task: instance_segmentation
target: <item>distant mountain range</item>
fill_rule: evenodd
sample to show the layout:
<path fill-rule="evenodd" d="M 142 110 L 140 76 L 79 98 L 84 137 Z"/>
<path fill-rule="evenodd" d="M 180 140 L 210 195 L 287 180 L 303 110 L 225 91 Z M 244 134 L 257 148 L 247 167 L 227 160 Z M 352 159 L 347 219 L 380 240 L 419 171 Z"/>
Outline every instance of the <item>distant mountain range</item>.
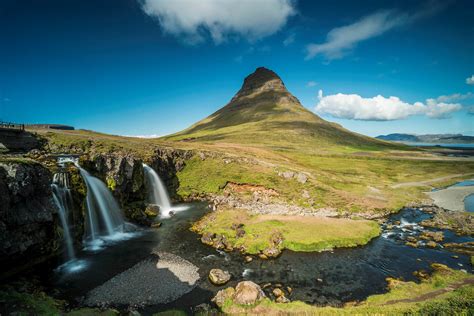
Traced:
<path fill-rule="evenodd" d="M 375 138 L 388 141 L 402 142 L 423 143 L 434 143 L 432 144 L 441 143 L 474 143 L 474 137 L 460 134 L 434 134 L 418 135 L 410 134 L 395 133 L 391 134 L 385 135 L 380 135 Z"/>

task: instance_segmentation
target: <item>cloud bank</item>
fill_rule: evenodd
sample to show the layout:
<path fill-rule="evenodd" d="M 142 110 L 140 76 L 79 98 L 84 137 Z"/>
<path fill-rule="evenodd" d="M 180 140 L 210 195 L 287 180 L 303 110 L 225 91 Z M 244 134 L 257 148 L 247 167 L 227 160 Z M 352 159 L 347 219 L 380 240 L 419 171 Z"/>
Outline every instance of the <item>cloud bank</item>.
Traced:
<path fill-rule="evenodd" d="M 444 6 L 439 3 L 429 2 L 427 6 L 414 13 L 401 12 L 397 10 L 382 10 L 363 17 L 354 23 L 332 29 L 327 35 L 326 42 L 317 44 L 313 43 L 306 46 L 306 59 L 311 59 L 318 55 L 322 55 L 328 60 L 338 59 L 343 57 L 355 47 L 358 43 L 381 35 L 389 31 L 409 24 L 421 18 L 432 15 L 441 10 Z"/>
<path fill-rule="evenodd" d="M 322 90 L 319 90 L 318 97 L 319 101 L 314 110 L 319 114 L 327 114 L 339 118 L 358 120 L 385 121 L 404 119 L 416 115 L 425 115 L 430 118 L 435 118 L 440 119 L 445 118 L 449 118 L 451 113 L 461 110 L 462 106 L 457 103 L 451 103 L 441 102 L 436 99 L 428 99 L 425 103 L 419 102 L 412 104 L 402 101 L 400 98 L 392 96 L 388 98 L 378 95 L 372 98 L 365 98 L 355 94 L 339 94 L 324 96 Z"/>
<path fill-rule="evenodd" d="M 217 44 L 224 42 L 229 38 L 242 37 L 250 41 L 254 41 L 273 34 L 281 29 L 290 17 L 296 13 L 293 2 L 289 0 L 261 0 L 257 1 L 247 0 L 139 0 L 145 13 L 150 16 L 157 19 L 163 30 L 167 33 L 177 37 L 190 44 L 195 44 L 205 41 L 209 36 Z"/>

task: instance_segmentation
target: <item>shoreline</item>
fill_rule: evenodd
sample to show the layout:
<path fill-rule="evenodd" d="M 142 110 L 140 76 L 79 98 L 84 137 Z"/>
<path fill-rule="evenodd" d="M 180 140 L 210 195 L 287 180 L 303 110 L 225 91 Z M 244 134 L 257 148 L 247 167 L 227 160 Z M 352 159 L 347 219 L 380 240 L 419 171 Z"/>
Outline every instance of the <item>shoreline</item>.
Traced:
<path fill-rule="evenodd" d="M 427 192 L 426 193 L 433 201 L 436 206 L 452 211 L 466 212 L 464 199 L 474 193 L 474 186 L 452 186 L 447 188 L 435 191 Z"/>

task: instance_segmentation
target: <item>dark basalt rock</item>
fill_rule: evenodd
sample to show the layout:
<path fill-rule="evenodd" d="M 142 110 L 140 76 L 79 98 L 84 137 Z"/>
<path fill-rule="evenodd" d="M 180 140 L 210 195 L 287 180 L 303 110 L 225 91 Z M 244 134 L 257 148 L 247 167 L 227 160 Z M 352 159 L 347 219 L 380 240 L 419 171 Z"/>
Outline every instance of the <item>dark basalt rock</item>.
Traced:
<path fill-rule="evenodd" d="M 58 238 L 57 227 L 56 207 L 52 203 L 50 186 L 52 178 L 50 171 L 38 163 L 28 160 L 0 162 L 0 263 L 3 268 L 1 274 L 3 276 L 11 275 L 42 261 L 57 253 L 61 242 Z"/>

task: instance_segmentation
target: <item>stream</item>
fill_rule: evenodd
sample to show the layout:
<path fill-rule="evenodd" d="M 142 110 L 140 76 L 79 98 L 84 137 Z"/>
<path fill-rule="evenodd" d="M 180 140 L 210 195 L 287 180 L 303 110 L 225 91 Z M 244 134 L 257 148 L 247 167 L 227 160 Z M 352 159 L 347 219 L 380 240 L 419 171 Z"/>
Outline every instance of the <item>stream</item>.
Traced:
<path fill-rule="evenodd" d="M 190 313 L 192 307 L 211 300 L 217 291 L 228 286 L 234 286 L 241 280 L 251 280 L 261 285 L 268 283 L 280 283 L 293 289 L 290 300 L 300 300 L 312 304 L 338 306 L 345 302 L 364 299 L 370 295 L 386 292 L 386 277 L 401 277 L 406 280 L 416 280 L 412 272 L 422 269 L 429 271 L 431 263 L 435 262 L 445 264 L 454 269 L 462 269 L 473 272 L 468 255 L 456 254 L 443 248 L 411 247 L 405 245 L 406 237 L 418 235 L 423 229 L 415 223 L 432 216 L 418 209 L 407 208 L 394 215 L 382 226 L 384 232 L 364 247 L 337 249 L 331 252 L 307 253 L 285 251 L 275 260 L 262 260 L 255 258 L 251 263 L 244 263 L 243 256 L 236 252 L 230 253 L 220 252 L 201 243 L 198 235 L 189 230 L 190 225 L 209 211 L 206 203 L 191 203 L 188 210 L 162 220 L 163 226 L 157 229 L 146 229 L 135 233 L 134 237 L 104 247 L 101 251 L 81 250 L 76 253 L 77 257 L 86 267 L 71 274 L 58 269 L 45 276 L 50 288 L 55 290 L 55 296 L 67 300 L 73 304 L 82 305 L 87 293 L 116 275 L 147 259 L 159 260 L 151 251 L 168 252 L 185 259 L 197 266 L 200 278 L 193 290 L 172 302 L 145 306 L 139 305 L 135 307 L 141 312 L 148 314 L 177 307 Z M 232 275 L 231 281 L 223 287 L 212 286 L 206 278 L 211 268 L 219 268 L 229 271 Z M 449 231 L 444 231 L 445 242 L 458 242 L 473 241 L 474 238 L 456 235 Z M 168 291 L 166 281 L 161 284 L 153 283 L 147 285 Z M 119 309 L 128 307 L 117 305 Z"/>

